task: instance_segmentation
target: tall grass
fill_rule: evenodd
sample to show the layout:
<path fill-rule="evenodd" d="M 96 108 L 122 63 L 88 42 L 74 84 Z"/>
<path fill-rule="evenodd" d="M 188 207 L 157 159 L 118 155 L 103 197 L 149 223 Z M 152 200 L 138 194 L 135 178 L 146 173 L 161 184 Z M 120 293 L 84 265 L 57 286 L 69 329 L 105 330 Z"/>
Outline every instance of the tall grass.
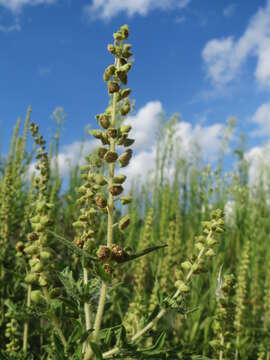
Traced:
<path fill-rule="evenodd" d="M 131 46 L 125 43 L 129 35 L 129 27 L 123 26 L 114 35 L 114 43 L 107 47 L 116 60 L 105 70 L 104 79 L 108 86 L 109 105 L 105 112 L 96 117 L 102 129 L 91 131 L 102 143 L 98 150 L 86 156 L 84 165 L 71 169 L 68 187 L 61 190 L 62 179 L 57 162 L 61 124 L 61 113 L 57 112 L 58 120 L 56 134 L 51 145 L 47 145 L 36 124 L 31 122 L 31 111 L 29 107 L 23 127 L 20 119 L 16 122 L 8 156 L 2 157 L 0 184 L 0 267 L 1 274 L 0 297 L 0 359 L 149 359 L 270 359 L 269 335 L 270 315 L 269 237 L 270 223 L 268 169 L 258 175 L 258 184 L 251 183 L 248 178 L 249 165 L 245 159 L 243 141 L 235 150 L 236 157 L 233 172 L 224 169 L 224 158 L 236 122 L 232 119 L 225 130 L 218 161 L 215 168 L 206 165 L 195 146 L 191 157 L 182 152 L 181 142 L 175 140 L 175 129 L 179 120 L 176 116 L 168 119 L 160 130 L 154 174 L 143 183 L 137 183 L 124 194 L 125 175 L 121 175 L 121 167 L 127 166 L 133 152 L 129 150 L 134 141 L 128 136 L 132 128 L 123 121 L 130 111 L 129 88 L 125 87 L 130 64 Z M 30 130 L 33 138 L 32 148 L 28 139 Z M 35 163 L 35 171 L 30 171 Z"/>

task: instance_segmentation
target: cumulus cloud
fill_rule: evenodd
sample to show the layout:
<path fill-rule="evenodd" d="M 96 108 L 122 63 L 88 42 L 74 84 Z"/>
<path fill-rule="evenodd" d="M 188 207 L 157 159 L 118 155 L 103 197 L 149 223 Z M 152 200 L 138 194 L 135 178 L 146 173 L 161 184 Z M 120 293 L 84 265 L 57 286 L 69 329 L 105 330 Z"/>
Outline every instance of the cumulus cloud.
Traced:
<path fill-rule="evenodd" d="M 175 8 L 184 8 L 189 4 L 191 0 L 131 0 L 127 1 L 119 0 L 92 0 L 91 4 L 85 6 L 84 9 L 85 14 L 90 18 L 100 18 L 104 20 L 108 20 L 116 16 L 120 13 L 126 13 L 130 18 L 136 14 L 143 16 L 147 15 L 151 11 L 156 9 L 165 10 L 169 10 Z"/>
<path fill-rule="evenodd" d="M 261 148 L 260 146 L 256 146 L 250 149 L 245 155 L 245 159 L 248 161 L 249 165 L 249 179 L 250 183 L 256 185 L 261 178 L 263 182 L 263 183 L 269 185 L 269 174 L 270 170 L 269 166 L 270 158 L 270 141 L 263 146 Z M 264 171 L 267 170 L 267 172 Z"/>
<path fill-rule="evenodd" d="M 121 173 L 128 175 L 128 180 L 127 187 L 129 187 L 133 179 L 139 177 L 144 183 L 149 173 L 153 172 L 155 167 L 157 150 L 157 134 L 160 129 L 161 120 L 163 112 L 162 104 L 158 101 L 152 101 L 147 103 L 138 111 L 136 115 L 129 116 L 125 122 L 132 125 L 130 136 L 136 139 L 133 148 L 134 154 L 128 166 L 121 169 Z M 176 158 L 182 157 L 192 162 L 193 151 L 195 143 L 199 148 L 199 155 L 208 161 L 215 161 L 220 147 L 220 141 L 225 127 L 221 124 L 215 124 L 207 126 L 196 125 L 194 126 L 190 123 L 185 121 L 181 121 L 175 124 L 175 130 L 173 140 L 177 148 L 179 144 L 179 153 L 174 154 Z M 83 164 L 85 156 L 93 151 L 100 144 L 98 140 L 94 139 L 83 143 L 79 141 L 73 143 L 62 148 L 58 156 L 58 164 L 60 173 L 63 177 L 67 177 L 71 168 L 78 164 Z M 34 164 L 32 164 L 30 173 L 34 171 Z M 172 173 L 174 169 L 169 169 Z"/>
<path fill-rule="evenodd" d="M 202 56 L 206 66 L 208 78 L 216 85 L 225 85 L 234 79 L 237 75 L 241 67 L 249 56 L 256 56 L 257 62 L 255 72 L 255 77 L 261 87 L 270 87 L 270 30 L 270 0 L 268 0 L 266 5 L 264 8 L 260 8 L 257 12 L 251 19 L 244 33 L 237 39 L 231 36 L 229 37 L 218 39 L 212 39 L 206 44 L 202 52 Z"/>
<path fill-rule="evenodd" d="M 255 135 L 269 136 L 270 134 L 270 102 L 262 104 L 258 109 L 257 109 L 255 113 L 252 117 L 252 121 L 256 124 L 257 124 L 258 128 L 259 129 L 254 132 Z"/>
<path fill-rule="evenodd" d="M 20 12 L 23 7 L 28 5 L 31 6 L 39 5 L 44 4 L 51 4 L 57 1 L 55 0 L 0 0 L 0 6 L 2 6 L 6 8 L 14 13 L 16 13 Z"/>

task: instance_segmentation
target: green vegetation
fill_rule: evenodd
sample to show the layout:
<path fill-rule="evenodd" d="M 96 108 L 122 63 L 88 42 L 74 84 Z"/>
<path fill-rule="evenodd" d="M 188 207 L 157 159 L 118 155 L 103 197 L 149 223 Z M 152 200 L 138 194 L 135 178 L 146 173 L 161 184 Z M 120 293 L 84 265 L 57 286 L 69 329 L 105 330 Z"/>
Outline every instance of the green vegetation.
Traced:
<path fill-rule="evenodd" d="M 131 63 L 131 45 L 126 42 L 129 36 L 129 29 L 125 24 L 114 35 L 114 43 L 107 46 L 115 62 L 106 68 L 103 78 L 108 87 L 109 105 L 104 112 L 96 116 L 100 128 L 89 132 L 102 143 L 96 150 L 86 156 L 84 164 L 71 169 L 68 186 L 61 192 L 62 180 L 57 163 L 61 127 L 64 116 L 61 110 L 54 113 L 57 124 L 55 137 L 48 147 L 36 124 L 31 121 L 31 109 L 28 110 L 22 136 L 20 119 L 16 124 L 8 156 L 2 159 L 0 181 L 0 359 L 44 359 L 48 360 L 87 359 L 270 359 L 270 274 L 269 270 L 270 252 L 269 242 L 270 214 L 265 174 L 258 174 L 258 185 L 250 184 L 248 180 L 248 167 L 242 144 L 236 150 L 236 167 L 233 173 L 224 173 L 223 160 L 235 123 L 230 120 L 225 131 L 218 162 L 214 170 L 204 164 L 195 146 L 193 160 L 181 151 L 181 142 L 175 140 L 175 129 L 179 119 L 174 115 L 160 130 L 154 175 L 141 185 L 125 186 L 126 176 L 120 172 L 131 161 L 134 139 L 129 137 L 132 126 L 124 121 L 132 107 L 129 97 L 131 90 L 126 87 Z M 29 152 L 27 147 L 30 132 L 33 146 Z M 232 213 L 228 215 L 228 203 L 232 208 Z M 35 171 L 30 171 L 34 163 Z"/>

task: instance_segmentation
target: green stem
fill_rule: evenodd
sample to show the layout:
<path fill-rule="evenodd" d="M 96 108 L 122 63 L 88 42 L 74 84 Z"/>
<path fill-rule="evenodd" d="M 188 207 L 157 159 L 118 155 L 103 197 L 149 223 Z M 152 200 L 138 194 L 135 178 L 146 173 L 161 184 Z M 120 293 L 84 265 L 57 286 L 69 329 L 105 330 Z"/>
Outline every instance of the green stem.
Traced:
<path fill-rule="evenodd" d="M 85 323 L 86 331 L 88 331 L 91 327 L 91 323 L 90 308 L 89 304 L 86 302 L 84 302 L 84 307 L 85 319 Z M 84 285 L 87 285 L 88 283 L 88 270 L 85 268 L 83 268 L 84 281 Z M 83 346 L 83 354 L 85 351 L 88 347 L 88 341 L 87 338 Z"/>
<path fill-rule="evenodd" d="M 162 317 L 166 314 L 168 310 L 164 308 L 159 311 L 159 312 L 154 319 L 147 324 L 144 328 L 136 333 L 131 339 L 131 343 L 134 343 L 135 341 L 146 333 L 154 327 Z M 109 358 L 113 355 L 117 354 L 120 350 L 120 347 L 116 347 L 111 350 L 104 353 L 103 354 L 103 358 L 105 359 Z M 205 247 L 203 247 L 199 253 L 197 257 L 196 262 L 198 262 L 203 255 L 205 251 Z M 194 270 L 192 267 L 186 277 L 186 282 L 188 282 L 191 278 L 193 274 Z M 179 297 L 180 293 L 179 289 L 178 289 L 173 296 L 173 299 L 177 299 Z M 212 235 L 212 231 L 210 231 L 207 237 L 207 238 L 206 242 Z M 85 360 L 89 360 L 90 358 L 89 359 L 85 359 Z"/>
<path fill-rule="evenodd" d="M 96 340 L 101 326 L 103 315 L 106 297 L 107 291 L 107 284 L 104 282 L 102 282 L 100 296 L 94 326 L 93 340 Z M 107 247 L 111 248 L 113 241 L 113 223 L 114 201 L 114 197 L 110 192 L 108 198 L 107 210 L 108 214 L 107 233 Z M 117 97 L 117 93 L 113 94 L 112 110 L 111 123 L 111 127 L 113 128 L 115 127 L 116 113 Z M 115 170 L 115 164 L 111 163 L 109 166 L 109 187 L 113 185 L 113 181 Z M 89 360 L 93 357 L 93 352 L 91 348 L 86 351 L 84 360 Z M 114 152 L 116 147 L 115 144 L 115 139 L 111 138 L 110 141 L 110 151 Z M 120 64 L 120 59 L 116 59 L 115 62 L 116 68 L 119 68 Z"/>
<path fill-rule="evenodd" d="M 28 319 L 24 322 L 24 326 L 23 343 L 23 352 L 27 353 L 27 345 L 28 337 L 29 323 Z M 32 288 L 31 284 L 28 284 L 27 291 L 27 305 L 26 303 L 27 308 L 29 308 L 31 304 L 31 292 Z"/>

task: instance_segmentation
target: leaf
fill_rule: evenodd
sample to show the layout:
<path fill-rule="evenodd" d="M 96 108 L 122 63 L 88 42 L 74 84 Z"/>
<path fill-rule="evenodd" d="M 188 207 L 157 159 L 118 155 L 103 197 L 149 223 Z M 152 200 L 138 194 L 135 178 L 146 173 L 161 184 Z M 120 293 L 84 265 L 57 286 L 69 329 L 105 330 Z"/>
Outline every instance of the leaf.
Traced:
<path fill-rule="evenodd" d="M 101 360 L 103 359 L 102 352 L 100 348 L 96 343 L 92 342 L 90 342 L 91 347 L 93 351 L 96 356 L 96 358 L 97 360 Z"/>
<path fill-rule="evenodd" d="M 84 257 L 88 260 L 99 261 L 97 257 L 94 257 L 90 255 L 73 244 L 73 242 L 68 240 L 61 236 L 50 230 L 48 230 L 56 239 L 61 240 L 62 243 L 67 247 L 74 253 L 80 257 L 82 258 Z"/>
<path fill-rule="evenodd" d="M 158 338 L 154 344 L 150 347 L 144 350 L 143 352 L 150 355 L 159 353 L 162 349 L 164 345 L 166 338 L 166 331 L 163 331 Z"/>
<path fill-rule="evenodd" d="M 94 330 L 94 328 L 90 328 L 89 330 L 85 331 L 82 335 L 80 339 L 81 344 L 82 343 L 87 340 L 87 339 L 89 336 Z"/>
<path fill-rule="evenodd" d="M 131 261 L 138 258 L 146 255 L 147 254 L 160 249 L 164 248 L 168 246 L 167 244 L 162 244 L 164 245 L 159 245 L 147 248 L 136 254 L 128 254 L 127 258 L 123 259 L 120 264 L 130 261 Z"/>

